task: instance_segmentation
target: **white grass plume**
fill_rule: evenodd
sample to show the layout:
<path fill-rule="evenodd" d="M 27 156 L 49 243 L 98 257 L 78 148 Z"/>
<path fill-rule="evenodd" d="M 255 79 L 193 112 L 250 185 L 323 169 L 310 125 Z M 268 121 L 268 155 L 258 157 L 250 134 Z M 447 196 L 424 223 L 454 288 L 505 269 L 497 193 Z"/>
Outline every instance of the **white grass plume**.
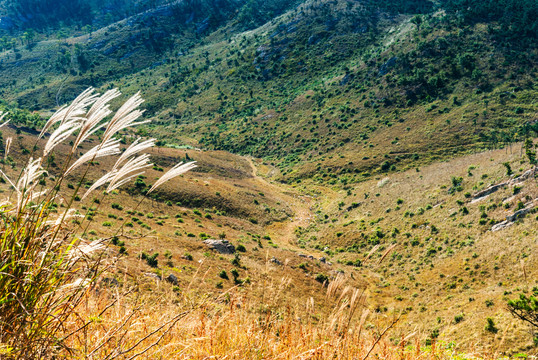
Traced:
<path fill-rule="evenodd" d="M 147 193 L 148 194 L 150 193 L 160 186 L 173 178 L 178 176 L 198 166 L 195 161 L 184 164 L 181 162 L 176 165 L 172 168 L 166 173 L 157 181 L 155 183 L 150 189 Z"/>
<path fill-rule="evenodd" d="M 53 133 L 47 142 L 45 146 L 44 152 L 44 156 L 48 155 L 55 147 L 65 140 L 81 127 L 80 121 L 75 119 L 66 122 L 60 125 Z"/>
<path fill-rule="evenodd" d="M 145 169 L 153 165 L 153 164 L 149 162 L 149 154 L 144 154 L 137 157 L 133 158 L 128 161 L 118 170 L 116 172 L 115 176 L 111 179 L 106 191 L 109 193 L 114 190 L 118 188 L 136 176 L 141 175 Z M 135 173 L 136 171 L 136 175 L 130 175 Z"/>
<path fill-rule="evenodd" d="M 75 149 L 90 136 L 102 127 L 108 126 L 108 122 L 102 122 L 106 117 L 112 113 L 108 103 L 115 98 L 122 94 L 116 89 L 108 91 L 98 98 L 86 115 L 86 117 L 83 121 L 81 127 L 80 132 L 74 142 L 73 149 Z"/>
<path fill-rule="evenodd" d="M 42 195 L 42 193 L 34 194 L 33 191 L 37 184 L 40 176 L 47 172 L 42 168 L 41 164 L 42 160 L 41 158 L 34 160 L 31 157 L 27 165 L 24 169 L 23 172 L 18 181 L 15 187 L 17 194 L 17 211 L 23 208 L 25 202 L 31 201 L 38 197 Z"/>
<path fill-rule="evenodd" d="M 146 171 L 143 171 L 124 177 L 117 181 L 111 182 L 107 188 L 106 192 L 109 193 L 113 191 L 127 183 L 131 181 L 137 177 L 144 174 L 145 172 Z M 151 167 L 151 164 L 147 165 Z"/>
<path fill-rule="evenodd" d="M 65 214 L 57 217 L 56 220 L 48 220 L 45 224 L 50 225 L 59 226 L 65 223 L 70 219 L 78 217 L 82 217 L 85 215 L 80 214 L 76 209 L 72 208 L 67 210 Z"/>
<path fill-rule="evenodd" d="M 108 124 L 108 125 L 103 136 L 103 142 L 109 139 L 115 135 L 120 131 L 126 128 L 143 124 L 150 122 L 150 120 L 148 120 L 137 122 L 135 121 L 145 112 L 137 109 L 144 101 L 141 97 L 139 92 L 133 96 L 126 101 L 116 113 Z"/>
<path fill-rule="evenodd" d="M 36 186 L 38 178 L 46 172 L 41 165 L 41 158 L 34 160 L 31 157 L 28 164 L 24 169 L 22 175 L 17 183 L 16 188 L 21 194 L 27 191 L 31 191 Z"/>
<path fill-rule="evenodd" d="M 114 165 L 113 169 L 117 169 L 120 165 L 130 157 L 140 152 L 147 150 L 155 145 L 155 139 L 149 139 L 139 143 L 140 139 L 141 138 L 137 138 L 124 152 L 118 159 Z"/>
<path fill-rule="evenodd" d="M 116 176 L 117 172 L 118 171 L 113 171 L 106 173 L 106 174 L 96 181 L 94 183 L 86 192 L 82 197 L 81 200 L 83 200 L 90 195 L 91 191 L 92 192 L 101 186 L 105 185 L 107 183 Z"/>
<path fill-rule="evenodd" d="M 6 139 L 5 148 L 4 160 L 7 159 L 13 139 L 12 137 L 9 137 Z"/>
<path fill-rule="evenodd" d="M 72 256 L 71 260 L 77 259 L 86 256 L 90 255 L 96 251 L 104 249 L 106 247 L 103 239 L 98 239 L 88 243 L 82 242 L 77 245 L 70 250 L 70 255 Z"/>
<path fill-rule="evenodd" d="M 87 107 L 94 103 L 99 95 L 94 93 L 94 89 L 90 87 L 80 94 L 69 106 L 65 105 L 55 112 L 47 122 L 43 128 L 38 138 L 43 137 L 46 132 L 54 125 L 57 123 L 60 123 L 60 125 L 73 120 L 79 122 L 85 119 L 82 117 L 86 112 Z"/>
<path fill-rule="evenodd" d="M 120 153 L 119 142 L 121 141 L 118 139 L 111 139 L 103 143 L 99 144 L 85 153 L 77 160 L 64 172 L 64 177 L 80 166 L 85 163 L 101 157 L 110 156 L 116 155 Z"/>

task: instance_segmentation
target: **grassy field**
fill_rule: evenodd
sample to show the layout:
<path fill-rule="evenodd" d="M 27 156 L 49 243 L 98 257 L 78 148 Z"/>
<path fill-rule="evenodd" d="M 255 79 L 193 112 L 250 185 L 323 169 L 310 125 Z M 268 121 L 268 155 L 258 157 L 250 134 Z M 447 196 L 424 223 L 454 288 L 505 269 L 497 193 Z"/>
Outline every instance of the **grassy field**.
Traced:
<path fill-rule="evenodd" d="M 75 231 L 90 240 L 117 234 L 120 239 L 108 248 L 107 270 L 90 293 L 78 321 L 92 320 L 83 341 L 74 338 L 72 345 L 89 353 L 126 318 L 123 338 L 100 348 L 91 356 L 101 358 L 116 345 L 125 350 L 147 332 L 186 312 L 147 356 L 153 358 L 170 351 L 178 358 L 199 358 L 219 356 L 278 358 L 326 358 L 330 352 L 341 358 L 363 357 L 386 326 L 398 319 L 374 350 L 380 357 L 411 358 L 436 355 L 447 358 L 466 353 L 486 358 L 535 352 L 528 326 L 511 316 L 506 307 L 507 300 L 536 290 L 536 215 L 534 211 L 503 230 L 492 232 L 490 228 L 537 197 L 535 177 L 507 186 L 481 199 L 473 199 L 482 190 L 525 173 L 530 167 L 521 151 L 521 143 L 508 148 L 478 153 L 358 183 L 328 185 L 313 178 L 296 185 L 280 184 L 278 169 L 266 162 L 221 152 L 160 148 L 151 151 L 155 166 L 142 181 L 151 185 L 176 159 L 196 160 L 200 167 L 161 189 L 155 200 L 144 199 L 135 187 L 79 204 L 86 219 L 76 222 Z M 2 136 L 15 138 L 5 172 L 16 174 L 29 155 L 23 149 L 32 148 L 33 137 L 23 131 L 17 135 L 13 128 L 6 128 Z M 201 242 L 206 239 L 227 239 L 239 249 L 238 256 L 218 254 Z M 486 317 L 494 320 L 495 331 L 485 331 Z M 166 327 L 141 343 L 150 346 Z M 140 257 L 143 252 L 157 260 L 154 265 Z M 509 164 L 515 173 L 509 178 L 504 162 Z M 165 280 L 171 274 L 178 278 L 174 285 Z M 96 316 L 114 300 L 106 315 Z M 58 149 L 56 161 L 61 164 L 63 149 Z M 349 307 L 355 293 L 357 310 Z M 94 165 L 108 167 L 107 158 Z M 345 324 L 341 337 L 333 335 Z M 69 181 L 65 189 L 66 199 L 70 193 Z M 259 356 L 250 352 L 259 349 Z"/>

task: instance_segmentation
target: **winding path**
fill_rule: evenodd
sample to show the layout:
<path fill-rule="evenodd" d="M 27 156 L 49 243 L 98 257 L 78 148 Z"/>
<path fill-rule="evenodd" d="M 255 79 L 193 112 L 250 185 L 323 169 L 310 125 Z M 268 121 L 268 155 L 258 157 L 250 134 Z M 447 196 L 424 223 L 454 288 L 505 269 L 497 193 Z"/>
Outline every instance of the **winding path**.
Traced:
<path fill-rule="evenodd" d="M 274 242 L 278 243 L 279 246 L 292 246 L 297 249 L 296 244 L 295 228 L 300 227 L 308 227 L 314 218 L 312 207 L 313 200 L 311 197 L 298 194 L 295 190 L 290 188 L 286 185 L 276 185 L 270 182 L 265 178 L 259 175 L 256 166 L 251 157 L 245 157 L 251 167 L 252 175 L 255 181 L 262 183 L 264 188 L 269 188 L 273 193 L 278 193 L 282 203 L 286 205 L 293 212 L 293 216 L 282 222 L 275 222 L 267 227 L 267 231 L 272 237 Z"/>

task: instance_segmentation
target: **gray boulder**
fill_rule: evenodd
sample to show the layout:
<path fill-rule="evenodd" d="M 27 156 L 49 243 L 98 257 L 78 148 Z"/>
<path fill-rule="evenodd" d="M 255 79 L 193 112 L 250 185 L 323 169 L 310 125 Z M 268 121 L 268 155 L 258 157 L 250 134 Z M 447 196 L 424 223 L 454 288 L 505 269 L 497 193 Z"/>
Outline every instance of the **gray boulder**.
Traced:
<path fill-rule="evenodd" d="M 222 254 L 234 254 L 236 251 L 235 247 L 227 240 L 215 240 L 210 239 L 203 241 L 203 242 L 212 249 Z"/>
<path fill-rule="evenodd" d="M 173 274 L 169 274 L 166 278 L 165 280 L 174 285 L 178 285 L 179 283 L 179 279 Z"/>

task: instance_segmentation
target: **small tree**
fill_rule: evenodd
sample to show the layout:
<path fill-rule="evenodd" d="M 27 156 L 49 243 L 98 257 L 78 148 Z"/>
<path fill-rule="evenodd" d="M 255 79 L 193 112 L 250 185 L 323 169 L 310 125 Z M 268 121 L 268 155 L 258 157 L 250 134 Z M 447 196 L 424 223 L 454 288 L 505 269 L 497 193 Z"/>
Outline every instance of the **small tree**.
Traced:
<path fill-rule="evenodd" d="M 421 15 L 415 15 L 411 20 L 412 23 L 417 26 L 417 30 L 420 30 L 421 24 L 422 26 L 423 19 Z"/>
<path fill-rule="evenodd" d="M 536 151 L 534 149 L 534 144 L 531 138 L 527 138 L 525 141 L 524 146 L 526 155 L 531 165 L 536 166 L 538 162 L 536 155 Z"/>
<path fill-rule="evenodd" d="M 535 334 L 534 341 L 538 346 L 538 298 L 535 296 L 538 295 L 538 286 L 534 290 L 534 295 L 527 296 L 521 293 L 519 299 L 513 300 L 508 301 L 508 309 L 512 315 L 530 324 L 534 330 Z"/>

